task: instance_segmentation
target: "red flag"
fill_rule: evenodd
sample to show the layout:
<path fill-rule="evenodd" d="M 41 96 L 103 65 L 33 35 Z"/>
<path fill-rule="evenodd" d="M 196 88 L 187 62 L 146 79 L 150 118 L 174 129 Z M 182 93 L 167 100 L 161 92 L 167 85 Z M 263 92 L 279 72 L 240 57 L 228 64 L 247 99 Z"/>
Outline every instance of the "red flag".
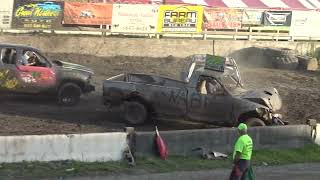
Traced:
<path fill-rule="evenodd" d="M 158 129 L 156 125 L 156 132 L 155 139 L 156 147 L 161 159 L 166 160 L 168 157 L 168 150 L 166 145 L 164 141 L 160 135 Z"/>

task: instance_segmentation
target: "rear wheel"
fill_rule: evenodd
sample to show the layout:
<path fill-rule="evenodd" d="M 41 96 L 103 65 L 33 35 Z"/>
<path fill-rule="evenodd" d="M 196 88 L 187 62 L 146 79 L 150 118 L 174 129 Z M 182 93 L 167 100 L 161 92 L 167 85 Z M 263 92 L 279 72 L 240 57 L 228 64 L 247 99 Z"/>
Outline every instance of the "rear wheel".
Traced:
<path fill-rule="evenodd" d="M 249 127 L 262 126 L 266 126 L 266 124 L 261 119 L 257 118 L 248 118 L 244 123 Z"/>
<path fill-rule="evenodd" d="M 67 106 L 73 106 L 77 104 L 79 102 L 81 94 L 81 88 L 77 85 L 73 83 L 67 83 L 65 84 L 64 84 L 59 88 L 58 97 L 59 104 Z"/>
<path fill-rule="evenodd" d="M 148 116 L 148 112 L 146 107 L 142 104 L 140 102 L 134 101 L 129 101 L 124 103 L 124 118 L 128 124 L 129 123 L 131 125 L 136 125 L 143 124 L 146 120 Z"/>

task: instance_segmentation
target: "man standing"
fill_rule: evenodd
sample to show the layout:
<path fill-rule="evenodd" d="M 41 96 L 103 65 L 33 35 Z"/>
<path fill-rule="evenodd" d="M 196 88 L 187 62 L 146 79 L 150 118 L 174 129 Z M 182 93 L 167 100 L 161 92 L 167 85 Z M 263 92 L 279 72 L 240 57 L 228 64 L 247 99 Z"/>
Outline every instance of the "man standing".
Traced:
<path fill-rule="evenodd" d="M 247 125 L 243 123 L 240 123 L 238 127 L 239 138 L 237 140 L 234 149 L 233 156 L 233 160 L 234 166 L 230 176 L 230 180 L 244 180 L 246 179 L 248 170 L 249 170 L 251 157 L 252 154 L 253 144 L 251 137 L 247 134 Z"/>

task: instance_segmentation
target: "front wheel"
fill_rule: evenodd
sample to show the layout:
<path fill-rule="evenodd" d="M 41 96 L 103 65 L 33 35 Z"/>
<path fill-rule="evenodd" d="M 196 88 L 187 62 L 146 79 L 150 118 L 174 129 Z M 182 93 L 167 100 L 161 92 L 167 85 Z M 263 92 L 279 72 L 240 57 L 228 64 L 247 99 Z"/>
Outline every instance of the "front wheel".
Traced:
<path fill-rule="evenodd" d="M 243 122 L 249 127 L 262 126 L 266 126 L 265 122 L 258 118 L 249 118 Z"/>
<path fill-rule="evenodd" d="M 124 117 L 125 121 L 131 125 L 138 125 L 143 124 L 146 120 L 148 116 L 148 112 L 145 106 L 139 102 L 133 101 L 129 101 L 124 103 Z"/>
<path fill-rule="evenodd" d="M 67 106 L 73 106 L 77 104 L 80 100 L 81 92 L 81 88 L 77 85 L 73 83 L 66 83 L 59 88 L 58 97 L 59 104 Z"/>

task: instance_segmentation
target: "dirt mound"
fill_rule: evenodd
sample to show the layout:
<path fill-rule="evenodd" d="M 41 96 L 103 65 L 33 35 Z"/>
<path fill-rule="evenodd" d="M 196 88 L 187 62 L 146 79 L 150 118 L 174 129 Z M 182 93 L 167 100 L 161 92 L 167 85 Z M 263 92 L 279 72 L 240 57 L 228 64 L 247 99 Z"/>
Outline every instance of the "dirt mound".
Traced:
<path fill-rule="evenodd" d="M 49 54 L 50 59 L 63 60 L 78 63 L 91 67 L 95 72 L 93 82 L 96 86 L 96 91 L 84 97 L 78 106 L 71 108 L 60 107 L 53 101 L 47 98 L 33 97 L 0 97 L 0 135 L 17 134 L 48 134 L 101 132 L 122 131 L 126 125 L 119 117 L 119 112 L 108 112 L 102 104 L 102 81 L 107 78 L 125 72 L 136 72 L 147 73 L 176 78 L 180 78 L 180 72 L 186 64 L 183 59 L 173 57 L 161 58 L 139 57 L 120 56 L 112 57 L 99 57 L 91 55 L 73 54 Z M 284 118 L 294 124 L 304 123 L 307 117 L 314 114 L 320 113 L 320 74 L 280 70 L 276 70 L 254 67 L 239 68 L 245 84 L 249 88 L 255 88 L 272 86 L 278 89 L 284 101 L 284 106 L 281 112 L 284 116 Z M 186 122 L 175 122 L 161 121 L 159 125 L 162 130 L 208 128 L 208 125 L 197 124 Z M 154 130 L 152 123 L 136 128 L 140 131 L 149 130 Z"/>

